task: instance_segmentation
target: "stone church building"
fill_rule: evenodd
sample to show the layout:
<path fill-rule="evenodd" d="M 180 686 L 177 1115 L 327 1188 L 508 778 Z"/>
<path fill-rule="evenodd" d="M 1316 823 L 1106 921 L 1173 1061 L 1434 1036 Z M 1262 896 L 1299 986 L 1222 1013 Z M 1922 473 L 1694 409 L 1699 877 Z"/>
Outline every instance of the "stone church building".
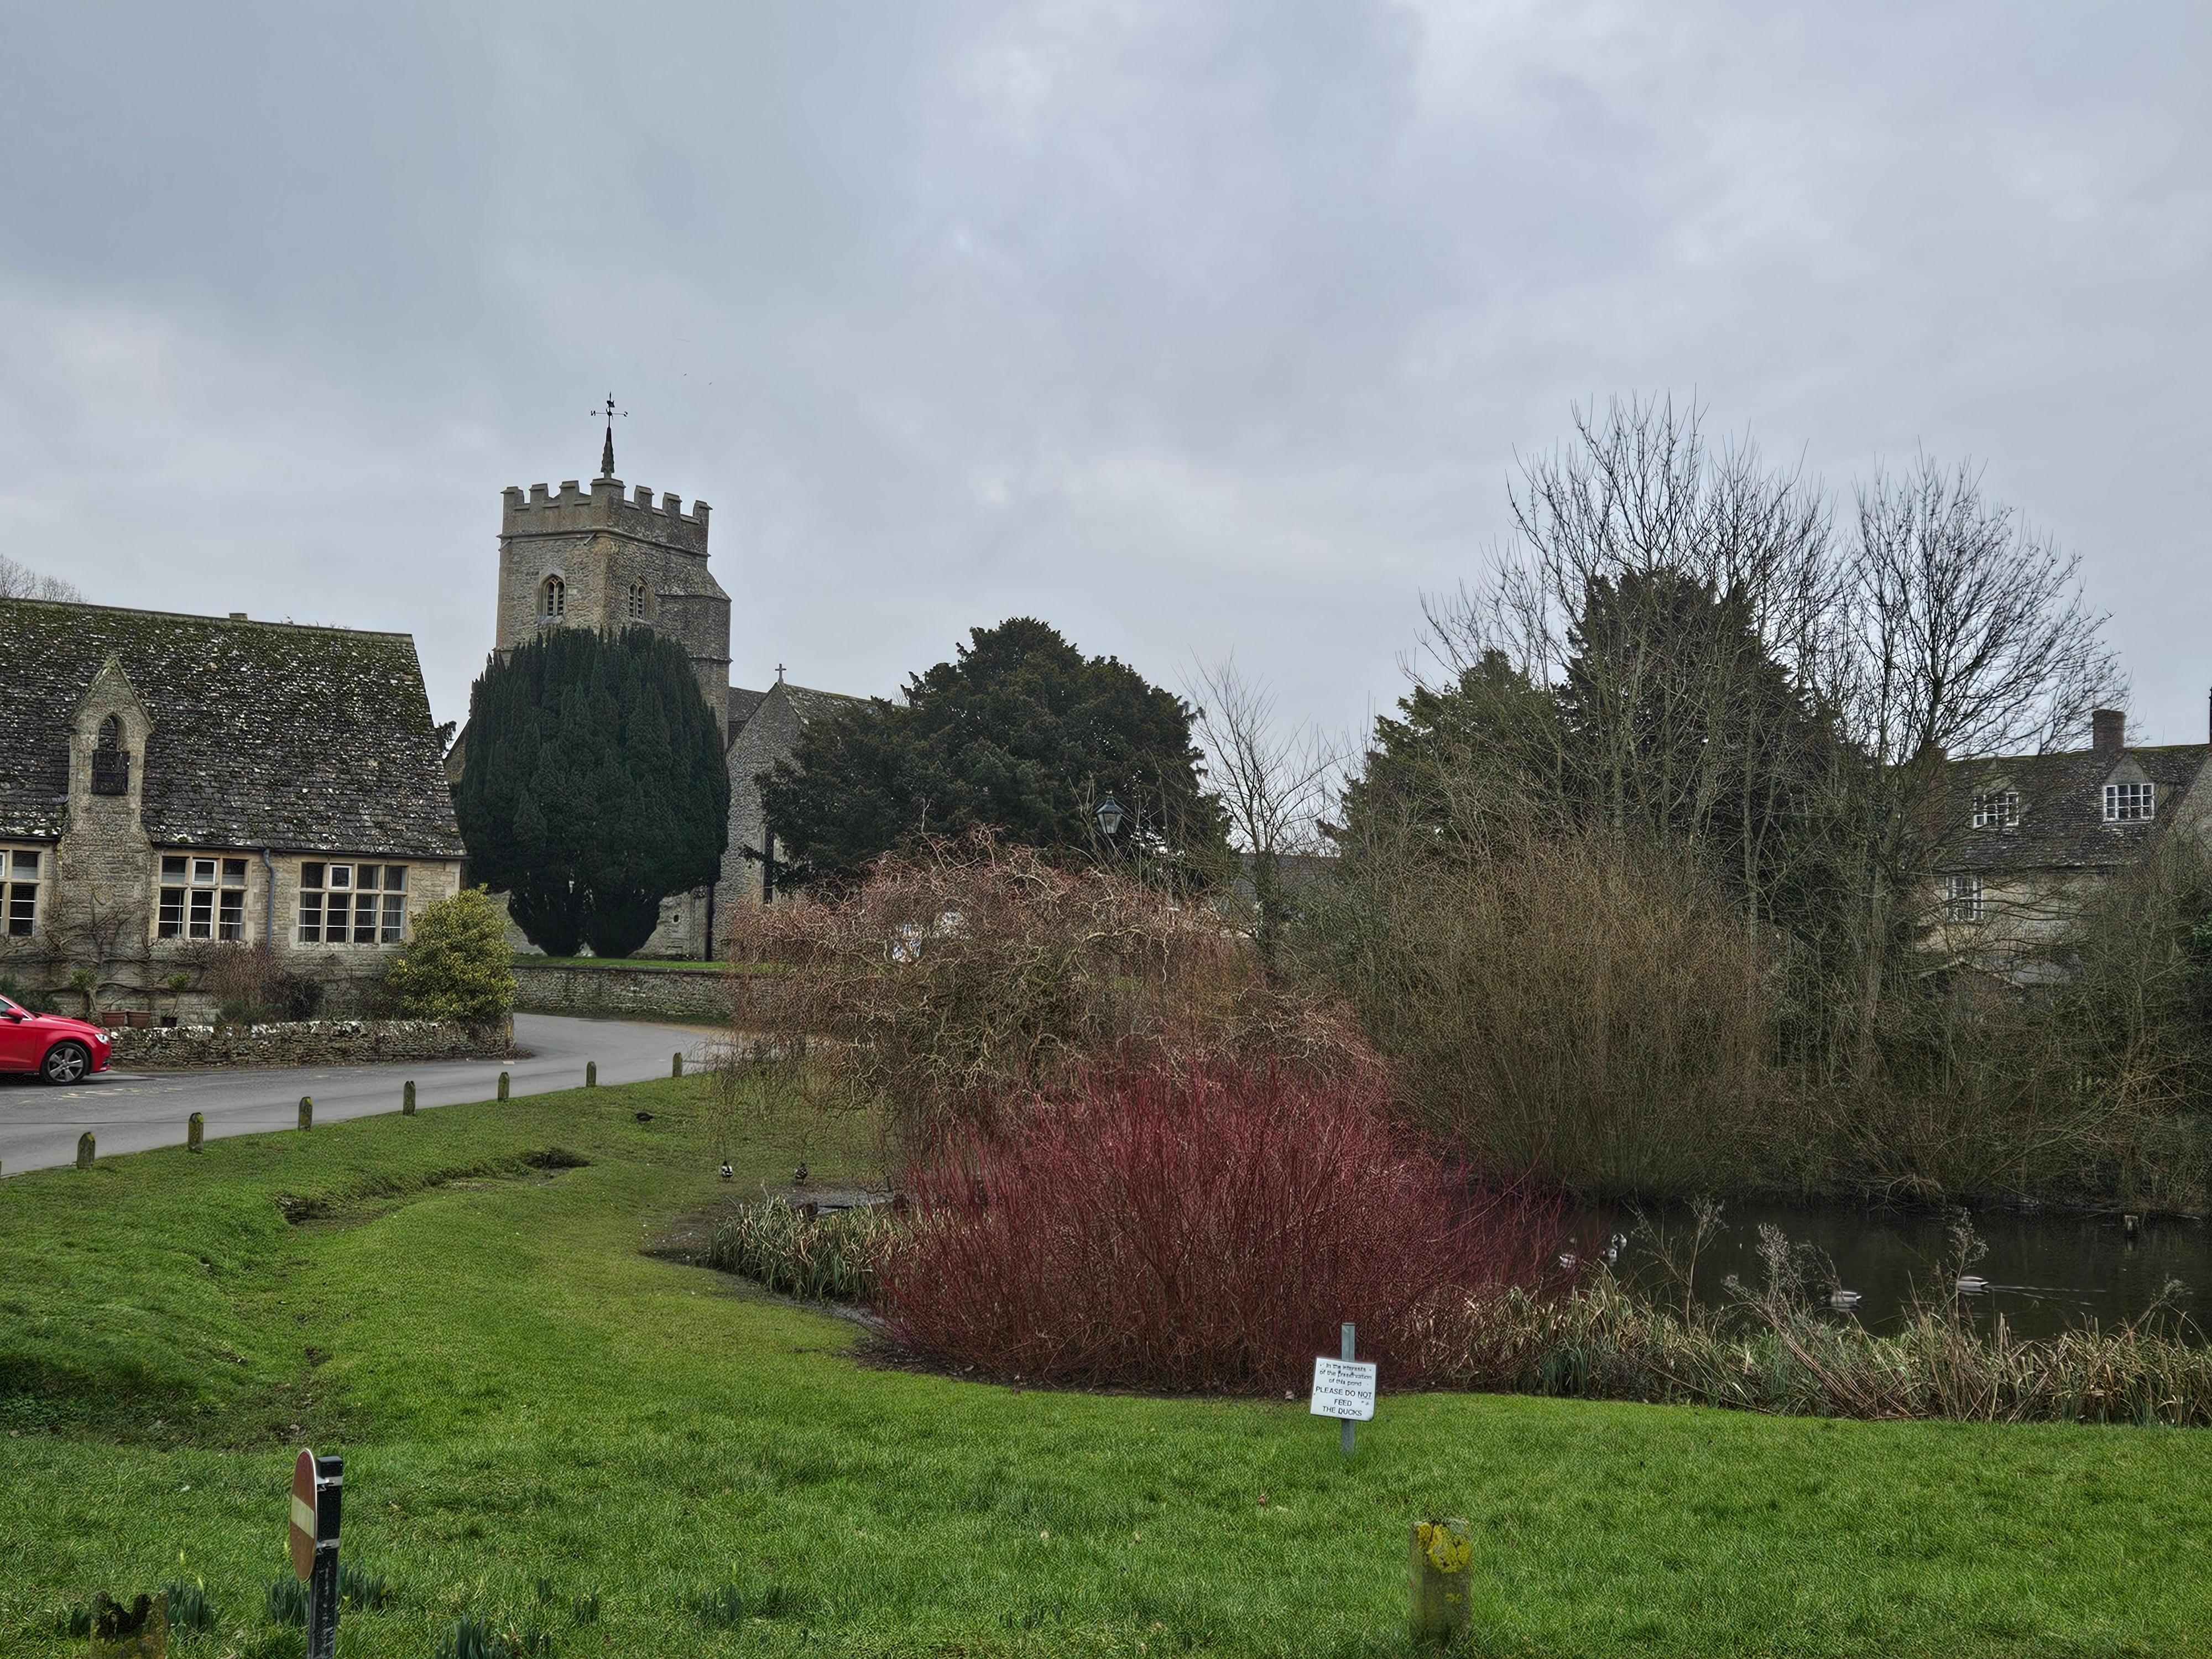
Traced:
<path fill-rule="evenodd" d="M 678 641 L 690 654 L 702 696 L 725 734 L 730 785 L 730 828 L 720 877 L 714 885 L 665 901 L 659 927 L 641 955 L 703 960 L 713 954 L 714 915 L 732 904 L 773 898 L 776 851 L 764 828 L 757 775 L 791 752 L 803 727 L 816 714 L 858 700 L 790 684 L 779 674 L 765 691 L 732 684 L 732 601 L 708 567 L 708 504 L 695 499 L 688 514 L 680 497 L 638 486 L 630 493 L 616 476 L 611 433 L 602 455 L 601 474 L 586 488 L 576 480 L 504 490 L 500 533 L 495 649 L 508 653 L 551 627 L 617 629 L 641 624 Z M 447 776 L 458 784 L 469 735 L 465 729 L 447 758 Z M 515 930 L 518 948 L 531 948 Z"/>

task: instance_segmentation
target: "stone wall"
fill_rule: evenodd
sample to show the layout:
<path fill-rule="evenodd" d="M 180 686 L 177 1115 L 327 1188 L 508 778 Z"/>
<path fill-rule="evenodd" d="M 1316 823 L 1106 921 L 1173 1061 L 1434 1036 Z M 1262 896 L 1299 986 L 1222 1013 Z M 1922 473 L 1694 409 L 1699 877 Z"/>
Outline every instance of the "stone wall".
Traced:
<path fill-rule="evenodd" d="M 380 1021 L 331 1019 L 292 1023 L 112 1029 L 109 1034 L 113 1043 L 112 1068 L 119 1071 L 365 1064 L 391 1061 L 502 1057 L 514 1053 L 511 1024 L 486 1030 L 429 1021 Z"/>
<path fill-rule="evenodd" d="M 728 975 L 721 969 L 632 968 L 617 963 L 587 966 L 537 964 L 520 961 L 515 967 L 519 1012 L 685 1021 L 726 1021 L 730 1004 Z"/>

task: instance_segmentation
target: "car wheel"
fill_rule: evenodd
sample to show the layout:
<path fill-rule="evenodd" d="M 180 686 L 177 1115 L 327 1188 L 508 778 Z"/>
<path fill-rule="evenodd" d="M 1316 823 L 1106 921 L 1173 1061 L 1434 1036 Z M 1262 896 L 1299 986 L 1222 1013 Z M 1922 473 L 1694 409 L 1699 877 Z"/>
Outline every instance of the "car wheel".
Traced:
<path fill-rule="evenodd" d="M 47 1052 L 40 1069 L 40 1080 L 51 1085 L 67 1085 L 82 1080 L 91 1068 L 91 1054 L 82 1043 L 64 1041 Z"/>

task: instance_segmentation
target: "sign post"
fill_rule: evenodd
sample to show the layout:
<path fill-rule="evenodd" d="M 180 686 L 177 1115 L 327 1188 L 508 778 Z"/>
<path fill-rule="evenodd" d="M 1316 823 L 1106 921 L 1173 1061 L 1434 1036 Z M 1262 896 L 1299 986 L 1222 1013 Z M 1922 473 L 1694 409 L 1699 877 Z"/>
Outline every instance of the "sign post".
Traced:
<path fill-rule="evenodd" d="M 1376 1364 L 1354 1360 L 1355 1326 L 1347 1322 L 1341 1327 L 1341 1359 L 1316 1357 L 1310 1413 L 1341 1419 L 1341 1451 L 1348 1458 L 1354 1451 L 1354 1423 L 1373 1418 L 1377 1371 Z"/>
<path fill-rule="evenodd" d="M 295 1462 L 291 1504 L 290 1555 L 295 1575 L 308 1583 L 307 1659 L 334 1659 L 338 1610 L 338 1552 L 343 1459 L 336 1456 L 318 1458 L 310 1449 L 301 1449 Z"/>

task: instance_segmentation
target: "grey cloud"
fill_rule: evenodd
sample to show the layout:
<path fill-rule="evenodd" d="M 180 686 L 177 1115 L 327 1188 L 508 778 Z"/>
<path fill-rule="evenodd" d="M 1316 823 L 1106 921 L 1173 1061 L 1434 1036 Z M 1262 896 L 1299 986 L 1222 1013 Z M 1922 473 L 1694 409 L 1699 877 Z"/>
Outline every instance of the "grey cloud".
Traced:
<path fill-rule="evenodd" d="M 310 617 L 414 631 L 441 716 L 459 714 L 489 639 L 498 489 L 588 473 L 597 450 L 586 411 L 611 388 L 632 412 L 617 435 L 626 478 L 714 502 L 718 570 L 738 601 L 738 675 L 885 691 L 977 623 L 1029 610 L 1171 682 L 1192 658 L 1235 652 L 1297 712 L 1347 726 L 1396 695 L 1422 590 L 1449 587 L 1502 530 L 1506 469 L 1562 431 L 1570 400 L 1670 387 L 1843 485 L 1885 454 L 1984 457 L 1991 487 L 2080 552 L 2159 736 L 2197 737 L 2212 664 L 2196 646 L 2207 350 L 2206 22 L 2199 8 L 1968 5 L 1293 3 L 678 7 L 50 8 L 11 17 L 0 154 L 0 551 L 118 603 Z"/>

